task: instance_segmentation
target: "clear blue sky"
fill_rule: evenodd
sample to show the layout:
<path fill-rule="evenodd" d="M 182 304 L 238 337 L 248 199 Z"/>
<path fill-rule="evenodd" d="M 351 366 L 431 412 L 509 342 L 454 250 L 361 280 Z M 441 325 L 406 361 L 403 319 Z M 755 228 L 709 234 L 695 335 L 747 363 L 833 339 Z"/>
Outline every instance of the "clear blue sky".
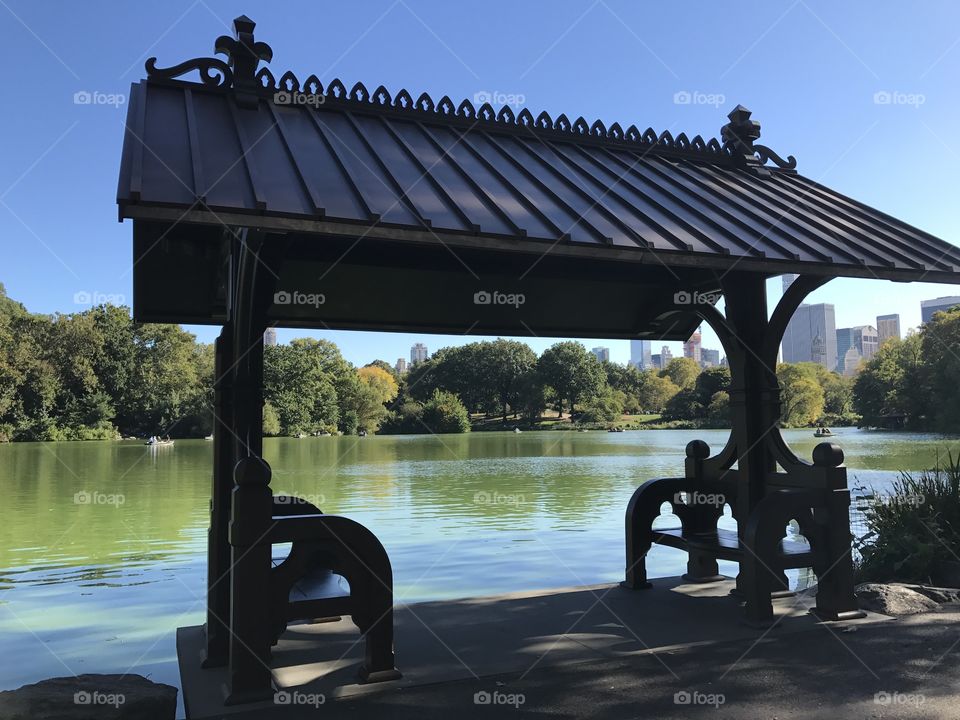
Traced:
<path fill-rule="evenodd" d="M 273 45 L 275 75 L 290 68 L 302 79 L 313 71 L 325 83 L 334 77 L 364 84 L 469 99 L 482 92 L 520 96 L 530 109 L 670 130 L 713 137 L 735 103 L 747 105 L 762 124 L 763 142 L 784 155 L 796 155 L 802 173 L 959 245 L 957 168 L 960 163 L 960 3 L 948 0 L 914 3 L 755 0 L 736 3 L 736 14 L 720 3 L 652 3 L 629 1 L 456 3 L 410 0 L 355 2 L 260 2 L 68 3 L 39 0 L 0 0 L 0 46 L 8 93 L 0 119 L 0 278 L 10 294 L 37 312 L 74 312 L 77 292 L 131 297 L 131 225 L 116 222 L 115 192 L 125 107 L 107 96 L 128 94 L 130 83 L 144 76 L 144 59 L 155 54 L 161 67 L 211 53 L 214 37 L 230 31 L 230 19 L 244 12 L 257 22 L 257 37 Z M 838 280 L 817 292 L 810 301 L 835 303 L 838 327 L 872 323 L 877 314 L 900 312 L 904 328 L 919 324 L 919 300 L 954 293 L 950 286 Z M 432 350 L 465 338 L 325 332 L 353 363 L 409 356 L 409 345 L 420 339 Z M 628 359 L 627 341 L 587 341 L 587 346 L 609 345 L 614 361 Z M 95 104 L 75 104 L 74 94 L 102 92 Z M 216 329 L 190 327 L 204 340 L 212 340 Z M 685 91 L 700 102 L 677 103 L 674 96 Z M 280 330 L 280 342 L 306 333 Z M 530 344 L 539 352 L 551 341 L 534 339 Z M 704 346 L 720 347 L 707 331 Z M 773 301 L 779 296 L 779 283 L 771 283 Z"/>

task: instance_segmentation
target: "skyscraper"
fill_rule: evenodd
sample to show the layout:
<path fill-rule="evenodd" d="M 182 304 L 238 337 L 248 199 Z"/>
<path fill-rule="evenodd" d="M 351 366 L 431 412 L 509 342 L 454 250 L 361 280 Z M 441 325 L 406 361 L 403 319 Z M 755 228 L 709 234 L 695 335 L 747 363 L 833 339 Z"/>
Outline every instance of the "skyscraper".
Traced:
<path fill-rule="evenodd" d="M 702 348 L 701 353 L 702 363 L 703 367 L 712 367 L 720 365 L 720 351 L 706 348 Z"/>
<path fill-rule="evenodd" d="M 603 347 L 594 347 L 591 351 L 598 360 L 602 362 L 609 361 L 609 348 Z"/>
<path fill-rule="evenodd" d="M 782 275 L 782 291 L 785 293 L 793 282 L 798 278 L 798 274 L 788 274 L 790 273 Z"/>
<path fill-rule="evenodd" d="M 269 327 L 264 331 L 263 340 L 263 344 L 268 347 L 277 345 L 277 336 L 275 328 Z"/>
<path fill-rule="evenodd" d="M 427 360 L 429 356 L 427 346 L 422 343 L 416 343 L 411 348 L 410 356 L 411 364 L 415 364 Z"/>
<path fill-rule="evenodd" d="M 673 358 L 672 352 L 668 346 L 664 345 L 661 349 L 661 358 L 662 368 L 665 368 Z"/>
<path fill-rule="evenodd" d="M 886 315 L 877 316 L 878 344 L 882 345 L 886 340 L 891 338 L 900 339 L 901 335 L 900 326 L 900 318 L 899 314 L 890 314 Z"/>
<path fill-rule="evenodd" d="M 396 372 L 401 375 L 407 372 L 407 361 L 402 357 L 397 360 L 395 367 Z"/>
<path fill-rule="evenodd" d="M 791 319 L 784 335 L 782 345 L 784 362 L 792 363 L 799 362 L 816 362 L 831 370 L 836 369 L 838 360 L 834 304 L 801 304 Z"/>
<path fill-rule="evenodd" d="M 960 305 L 960 296 L 947 296 L 921 302 L 921 322 L 926 323 L 930 321 L 934 313 L 948 310 L 955 306 Z"/>
<path fill-rule="evenodd" d="M 683 345 L 683 351 L 684 357 L 691 358 L 699 365 L 701 362 L 701 342 L 702 336 L 698 328 Z"/>
<path fill-rule="evenodd" d="M 875 327 L 867 325 L 848 328 L 841 328 L 836 331 L 836 347 L 838 362 L 836 370 L 842 374 L 848 372 L 850 363 L 847 356 L 851 348 L 855 350 L 857 356 L 855 360 L 854 368 L 858 365 L 860 360 L 868 361 L 872 358 L 879 346 L 878 333 Z"/>
<path fill-rule="evenodd" d="M 648 340 L 630 340 L 630 364 L 642 370 L 650 368 L 652 364 L 651 347 L 651 342 Z"/>

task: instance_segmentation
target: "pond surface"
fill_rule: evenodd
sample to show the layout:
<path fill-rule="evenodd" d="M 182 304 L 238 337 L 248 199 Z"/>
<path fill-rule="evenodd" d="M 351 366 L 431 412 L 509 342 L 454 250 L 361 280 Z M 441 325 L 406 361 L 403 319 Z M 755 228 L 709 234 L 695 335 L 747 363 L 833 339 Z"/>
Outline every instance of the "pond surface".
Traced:
<path fill-rule="evenodd" d="M 485 595 L 520 590 L 619 581 L 624 570 L 623 514 L 632 491 L 647 479 L 682 475 L 684 446 L 699 437 L 719 451 L 728 431 L 651 430 L 620 433 L 560 431 L 429 436 L 266 439 L 263 452 L 274 469 L 273 492 L 305 497 L 327 512 L 350 516 L 376 532 L 392 559 L 397 602 Z M 136 672 L 179 687 L 174 641 L 176 627 L 203 623 L 207 516 L 213 443 L 179 439 L 173 447 L 151 449 L 138 441 L 0 444 L 0 643 L 9 659 L 0 670 L 0 690 L 52 676 L 98 672 Z M 886 488 L 900 470 L 921 470 L 960 445 L 960 438 L 840 429 L 835 439 L 846 451 L 850 484 Z M 676 576 L 685 570 L 683 553 L 657 546 L 647 559 L 650 576 Z M 808 458 L 817 441 L 808 429 L 784 432 L 799 456 Z"/>

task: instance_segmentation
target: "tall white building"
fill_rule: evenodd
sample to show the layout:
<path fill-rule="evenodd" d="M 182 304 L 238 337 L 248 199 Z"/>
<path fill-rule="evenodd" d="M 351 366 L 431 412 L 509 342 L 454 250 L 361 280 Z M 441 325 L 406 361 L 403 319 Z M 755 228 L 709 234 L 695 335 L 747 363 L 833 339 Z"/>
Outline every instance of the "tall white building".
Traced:
<path fill-rule="evenodd" d="M 429 356 L 427 346 L 422 343 L 416 343 L 411 347 L 410 356 L 411 365 L 427 360 Z"/>
<path fill-rule="evenodd" d="M 401 375 L 407 372 L 407 361 L 402 357 L 397 360 L 395 367 L 396 372 Z"/>
<path fill-rule="evenodd" d="M 888 339 L 901 339 L 900 318 L 899 314 L 890 314 L 886 315 L 877 316 L 878 343 L 881 345 Z"/>
<path fill-rule="evenodd" d="M 648 340 L 630 340 L 630 364 L 641 370 L 652 368 L 651 342 Z"/>
<path fill-rule="evenodd" d="M 263 342 L 264 346 L 277 346 L 277 336 L 276 329 L 272 327 L 268 327 L 265 331 L 263 337 Z"/>
<path fill-rule="evenodd" d="M 787 363 L 806 362 L 816 362 L 833 371 L 838 365 L 837 334 L 835 323 L 835 310 L 833 304 L 801 304 L 789 322 L 782 341 L 783 361 Z"/>

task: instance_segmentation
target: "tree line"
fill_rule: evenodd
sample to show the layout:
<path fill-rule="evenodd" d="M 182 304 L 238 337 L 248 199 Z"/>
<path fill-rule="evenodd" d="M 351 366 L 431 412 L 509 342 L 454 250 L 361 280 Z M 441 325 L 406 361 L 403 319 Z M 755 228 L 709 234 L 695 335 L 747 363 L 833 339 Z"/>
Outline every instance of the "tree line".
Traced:
<path fill-rule="evenodd" d="M 599 361 L 581 342 L 558 342 L 539 355 L 523 342 L 501 339 L 443 348 L 402 376 L 381 359 L 358 369 L 344 359 L 336 345 L 326 340 L 299 339 L 264 349 L 264 432 L 269 435 L 450 432 L 465 432 L 474 427 L 534 426 L 554 418 L 585 425 L 616 425 L 629 416 L 665 427 L 728 427 L 730 374 L 727 367 L 700 368 L 691 358 L 675 358 L 661 371 Z M 134 323 L 127 308 L 103 305 L 73 314 L 39 315 L 7 297 L 0 284 L 0 440 L 69 440 L 160 434 L 193 438 L 213 432 L 213 349 L 176 325 Z M 823 422 L 829 425 L 884 423 L 886 417 L 904 415 L 910 427 L 945 430 L 957 427 L 957 403 L 950 402 L 960 364 L 954 351 L 960 339 L 960 311 L 938 316 L 917 335 L 886 343 L 853 380 L 811 363 L 780 364 L 776 371 L 781 390 L 781 425 L 788 427 Z"/>

